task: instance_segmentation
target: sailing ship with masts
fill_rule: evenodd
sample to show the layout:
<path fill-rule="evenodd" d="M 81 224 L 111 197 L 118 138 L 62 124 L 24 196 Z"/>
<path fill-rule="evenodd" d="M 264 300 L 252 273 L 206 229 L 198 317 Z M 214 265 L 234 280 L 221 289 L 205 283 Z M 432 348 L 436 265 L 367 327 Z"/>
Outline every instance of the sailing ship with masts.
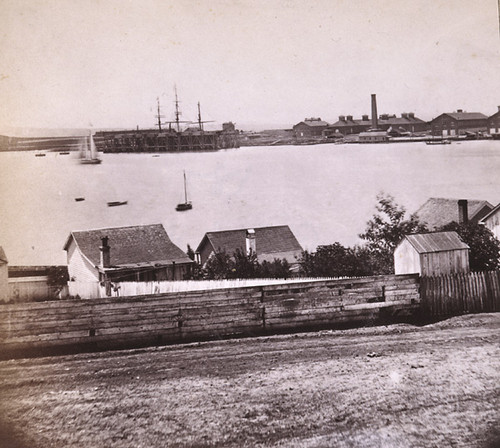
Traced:
<path fill-rule="evenodd" d="M 175 91 L 175 109 L 174 120 L 163 122 L 159 99 L 157 99 L 157 128 L 140 130 L 101 131 L 96 133 L 96 143 L 102 151 L 115 153 L 124 152 L 177 152 L 200 151 L 214 151 L 222 149 L 239 147 L 239 133 L 232 122 L 222 123 L 222 130 L 208 131 L 204 129 L 204 124 L 210 122 L 202 120 L 200 103 L 198 101 L 198 116 L 196 122 L 180 120 L 181 114 L 176 88 Z"/>
<path fill-rule="evenodd" d="M 92 165 L 99 164 L 103 161 L 97 156 L 97 150 L 92 133 L 92 131 L 90 131 L 88 136 L 85 136 L 80 148 L 80 164 Z"/>

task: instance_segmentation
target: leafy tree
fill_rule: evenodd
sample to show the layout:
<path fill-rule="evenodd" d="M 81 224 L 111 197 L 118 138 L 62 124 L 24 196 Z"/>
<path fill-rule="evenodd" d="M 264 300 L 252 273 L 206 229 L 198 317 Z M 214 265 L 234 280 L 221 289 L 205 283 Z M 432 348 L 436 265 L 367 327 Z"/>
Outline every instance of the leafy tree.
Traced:
<path fill-rule="evenodd" d="M 229 275 L 231 276 L 227 278 L 255 278 L 259 276 L 259 264 L 257 260 L 257 255 L 252 250 L 248 255 L 240 249 L 237 249 L 233 255 L 234 263 L 234 268 Z"/>
<path fill-rule="evenodd" d="M 207 279 L 219 279 L 234 278 L 229 276 L 234 269 L 234 262 L 228 254 L 223 250 L 219 250 L 210 257 L 205 265 L 204 272 L 204 277 Z"/>
<path fill-rule="evenodd" d="M 260 273 L 259 277 L 264 278 L 281 278 L 285 279 L 291 277 L 291 272 L 290 265 L 286 259 L 279 259 L 275 258 L 272 262 L 264 261 L 260 264 Z"/>
<path fill-rule="evenodd" d="M 482 225 L 471 222 L 460 224 L 453 222 L 442 227 L 441 231 L 456 231 L 464 243 L 469 245 L 470 249 L 469 256 L 469 266 L 472 271 L 479 271 L 494 270 L 500 268 L 500 243 L 489 229 Z"/>
<path fill-rule="evenodd" d="M 322 276 L 328 277 L 357 276 L 366 275 L 370 274 L 370 269 L 368 261 L 368 253 L 361 248 L 357 247 L 352 248 L 346 247 L 337 242 L 333 244 L 318 246 L 315 252 L 304 251 L 300 260 L 301 272 L 307 276 L 315 277 Z"/>
<path fill-rule="evenodd" d="M 358 236 L 366 241 L 367 254 L 369 255 L 373 274 L 388 274 L 394 272 L 393 261 L 393 253 L 397 245 L 405 235 L 413 233 L 426 233 L 427 229 L 424 224 L 420 223 L 416 214 L 411 215 L 408 219 L 405 219 L 406 209 L 395 202 L 394 197 L 381 192 L 377 197 L 378 204 L 376 205 L 377 213 L 368 222 L 365 232 Z"/>
<path fill-rule="evenodd" d="M 195 253 L 194 251 L 188 243 L 187 246 L 187 252 L 186 252 L 189 258 L 193 261 L 195 260 Z"/>

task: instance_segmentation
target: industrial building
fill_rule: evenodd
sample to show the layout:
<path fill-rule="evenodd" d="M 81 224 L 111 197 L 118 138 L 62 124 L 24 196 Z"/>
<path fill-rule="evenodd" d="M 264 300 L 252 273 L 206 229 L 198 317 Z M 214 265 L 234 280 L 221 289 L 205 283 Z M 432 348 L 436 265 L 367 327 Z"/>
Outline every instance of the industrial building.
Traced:
<path fill-rule="evenodd" d="M 486 131 L 488 118 L 484 114 L 477 112 L 466 112 L 459 108 L 456 112 L 448 113 L 444 113 L 431 120 L 430 124 L 432 135 L 437 136 L 450 137 L 471 134 L 478 134 Z"/>

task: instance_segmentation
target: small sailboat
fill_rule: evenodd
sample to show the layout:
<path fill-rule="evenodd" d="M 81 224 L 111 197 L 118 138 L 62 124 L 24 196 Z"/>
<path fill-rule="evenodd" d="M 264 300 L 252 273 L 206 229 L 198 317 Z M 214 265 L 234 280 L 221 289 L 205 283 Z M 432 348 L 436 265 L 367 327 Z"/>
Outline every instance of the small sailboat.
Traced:
<path fill-rule="evenodd" d="M 187 196 L 186 177 L 185 170 L 184 173 L 184 187 L 185 199 L 184 203 L 179 203 L 176 207 L 176 211 L 186 211 L 192 209 L 192 203 L 189 201 L 188 200 Z"/>
<path fill-rule="evenodd" d="M 97 152 L 91 130 L 88 137 L 86 137 L 83 146 L 81 148 L 80 157 L 81 155 L 80 162 L 82 164 L 99 164 L 103 161 L 97 157 Z"/>

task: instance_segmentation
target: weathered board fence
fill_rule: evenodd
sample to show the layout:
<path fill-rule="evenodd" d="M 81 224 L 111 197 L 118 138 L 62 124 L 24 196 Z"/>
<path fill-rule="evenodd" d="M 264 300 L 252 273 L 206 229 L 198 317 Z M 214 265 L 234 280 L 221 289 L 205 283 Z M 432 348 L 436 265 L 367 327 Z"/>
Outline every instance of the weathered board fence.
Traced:
<path fill-rule="evenodd" d="M 470 313 L 491 312 L 500 311 L 500 271 L 488 271 L 430 277 L 421 277 L 420 284 L 422 314 L 432 318 Z"/>
<path fill-rule="evenodd" d="M 89 300 L 71 300 L 37 303 L 9 304 L 0 306 L 0 358 L 42 354 L 58 351 L 99 350 L 171 343 L 322 328 L 388 321 L 410 315 L 420 308 L 418 275 L 414 275 L 386 276 L 316 281 L 226 289 Z"/>

